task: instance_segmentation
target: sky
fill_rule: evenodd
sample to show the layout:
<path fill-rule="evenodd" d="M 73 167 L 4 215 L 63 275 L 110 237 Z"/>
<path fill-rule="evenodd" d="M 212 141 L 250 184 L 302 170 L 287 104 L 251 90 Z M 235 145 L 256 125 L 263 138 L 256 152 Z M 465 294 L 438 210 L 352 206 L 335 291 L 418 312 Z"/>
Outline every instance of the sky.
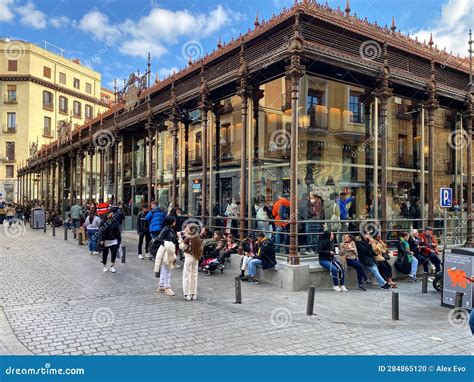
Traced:
<path fill-rule="evenodd" d="M 260 19 L 269 19 L 273 13 L 278 14 L 284 6 L 291 6 L 295 0 L 88 0 L 0 0 L 0 37 L 30 41 L 47 48 L 68 58 L 79 58 L 81 62 L 102 74 L 102 86 L 112 88 L 116 77 L 120 83 L 131 73 L 138 70 L 145 72 L 147 53 L 151 53 L 153 77 L 162 79 L 185 67 L 190 57 L 196 60 L 215 49 L 219 40 L 226 42 L 251 28 L 258 13 Z M 424 41 L 432 32 L 435 44 L 463 57 L 468 55 L 468 29 L 474 26 L 474 0 L 350 0 L 351 12 L 380 25 L 390 24 L 393 16 L 398 30 Z M 328 0 L 329 6 L 345 8 L 346 0 Z"/>

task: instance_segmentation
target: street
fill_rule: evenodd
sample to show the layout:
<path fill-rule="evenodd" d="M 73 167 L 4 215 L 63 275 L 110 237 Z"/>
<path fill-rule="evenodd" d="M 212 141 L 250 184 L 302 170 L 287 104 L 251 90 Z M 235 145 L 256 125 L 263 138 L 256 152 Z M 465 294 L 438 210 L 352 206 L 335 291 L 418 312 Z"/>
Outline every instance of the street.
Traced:
<path fill-rule="evenodd" d="M 199 273 L 198 300 L 189 302 L 182 299 L 181 268 L 173 270 L 172 286 L 177 296 L 155 295 L 153 291 L 157 286 L 152 262 L 138 259 L 136 253 L 136 233 L 124 233 L 124 242 L 127 246 L 126 264 L 117 263 L 117 274 L 103 273 L 98 255 L 90 255 L 86 246 L 80 247 L 70 233 L 68 242 L 63 239 L 63 229 L 58 229 L 54 238 L 49 227 L 46 233 L 15 225 L 11 228 L 0 227 L 0 302 L 3 312 L 0 321 L 1 337 L 0 350 L 2 354 L 146 354 L 384 354 L 472 354 L 474 350 L 472 337 L 467 326 L 449 319 L 449 309 L 440 306 L 440 295 L 429 285 L 428 294 L 421 294 L 421 283 L 399 282 L 400 322 L 391 321 L 391 292 L 373 287 L 366 292 L 351 290 L 347 293 L 336 293 L 329 289 L 316 290 L 315 316 L 305 316 L 307 292 L 286 292 L 267 284 L 242 284 L 243 304 L 235 304 L 234 283 L 235 271 L 228 270 L 208 276 Z"/>

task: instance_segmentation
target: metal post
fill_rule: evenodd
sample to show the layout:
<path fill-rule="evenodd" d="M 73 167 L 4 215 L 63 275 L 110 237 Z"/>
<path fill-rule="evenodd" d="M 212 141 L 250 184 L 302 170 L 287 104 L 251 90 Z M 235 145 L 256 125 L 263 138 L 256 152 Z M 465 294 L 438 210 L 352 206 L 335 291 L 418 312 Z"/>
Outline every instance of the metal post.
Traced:
<path fill-rule="evenodd" d="M 425 113 L 423 103 L 421 106 L 421 125 L 420 158 L 420 172 L 421 170 L 420 179 L 420 199 L 422 223 L 421 226 L 423 227 L 425 226 L 426 214 L 424 206 L 425 206 Z"/>
<path fill-rule="evenodd" d="M 240 277 L 235 277 L 235 295 L 236 299 L 235 304 L 241 304 L 242 302 L 241 285 L 241 281 Z"/>
<path fill-rule="evenodd" d="M 52 236 L 56 236 L 55 229 L 56 228 L 54 224 L 54 220 L 52 223 Z"/>
<path fill-rule="evenodd" d="M 445 247 L 446 247 L 447 243 L 447 208 L 443 208 L 444 212 L 444 216 L 443 231 Z"/>
<path fill-rule="evenodd" d="M 461 308 L 463 303 L 463 301 L 464 293 L 462 292 L 457 291 L 455 297 L 455 308 Z"/>
<path fill-rule="evenodd" d="M 422 293 L 427 293 L 428 283 L 428 273 L 426 272 L 424 272 L 422 276 Z"/>
<path fill-rule="evenodd" d="M 68 231 L 67 227 L 64 227 L 64 240 L 67 240 L 67 235 L 68 237 L 67 231 Z"/>
<path fill-rule="evenodd" d="M 82 229 L 81 227 L 78 233 L 78 245 L 81 246 L 83 245 L 83 234 Z"/>
<path fill-rule="evenodd" d="M 375 97 L 374 106 L 374 116 L 373 114 L 374 121 L 373 125 L 374 133 L 374 169 L 373 178 L 374 210 L 374 217 L 377 222 L 379 218 L 379 210 L 378 189 L 379 185 L 378 168 L 378 99 L 379 98 Z"/>
<path fill-rule="evenodd" d="M 122 250 L 121 263 L 125 263 L 126 261 L 126 246 L 122 246 L 122 248 L 121 246 Z"/>
<path fill-rule="evenodd" d="M 392 292 L 392 320 L 396 321 L 399 320 L 399 293 L 397 292 Z"/>
<path fill-rule="evenodd" d="M 43 232 L 46 233 L 47 231 L 47 227 L 46 220 L 45 218 L 44 223 Z"/>
<path fill-rule="evenodd" d="M 313 286 L 312 285 L 309 289 L 308 293 L 307 306 L 307 310 L 306 312 L 308 316 L 314 314 L 314 308 L 315 290 L 316 288 Z"/>

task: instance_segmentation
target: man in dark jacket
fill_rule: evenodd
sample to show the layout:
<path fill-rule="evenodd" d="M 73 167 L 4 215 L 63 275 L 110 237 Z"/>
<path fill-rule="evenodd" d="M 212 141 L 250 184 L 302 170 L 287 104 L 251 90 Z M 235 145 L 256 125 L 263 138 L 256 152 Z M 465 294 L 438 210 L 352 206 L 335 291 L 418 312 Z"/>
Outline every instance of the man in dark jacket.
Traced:
<path fill-rule="evenodd" d="M 356 240 L 356 244 L 358 255 L 359 260 L 364 266 L 368 268 L 379 284 L 382 289 L 390 289 L 390 284 L 387 283 L 380 274 L 380 273 L 376 264 L 375 257 L 376 255 L 372 248 L 371 243 L 370 245 L 371 236 L 369 232 L 365 232 L 364 237 L 360 237 Z"/>
<path fill-rule="evenodd" d="M 148 212 L 148 205 L 143 203 L 142 210 L 137 217 L 137 234 L 139 235 L 138 248 L 138 258 L 143 259 L 144 257 L 142 253 L 143 240 L 145 239 L 145 249 L 146 257 L 149 258 L 152 256 L 149 253 L 149 244 L 151 240 L 151 236 L 149 232 L 149 226 L 148 222 L 145 218 Z"/>
<path fill-rule="evenodd" d="M 152 238 L 155 239 L 159 234 L 162 228 L 164 220 L 167 214 L 159 207 L 155 201 L 151 201 L 151 210 L 146 214 L 145 219 L 149 225 L 149 231 Z"/>
<path fill-rule="evenodd" d="M 256 267 L 261 266 L 263 270 L 269 269 L 275 267 L 276 263 L 275 250 L 272 242 L 268 240 L 263 232 L 259 232 L 257 236 L 258 246 L 257 254 L 248 264 L 248 268 L 249 280 L 255 284 L 259 284 L 259 280 L 255 277 L 256 273 Z"/>

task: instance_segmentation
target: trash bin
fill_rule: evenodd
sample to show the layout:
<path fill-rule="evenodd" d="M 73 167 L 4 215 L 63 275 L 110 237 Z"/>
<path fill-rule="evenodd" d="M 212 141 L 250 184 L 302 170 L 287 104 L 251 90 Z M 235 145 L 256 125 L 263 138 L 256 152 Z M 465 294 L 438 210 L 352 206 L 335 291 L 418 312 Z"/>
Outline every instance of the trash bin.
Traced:
<path fill-rule="evenodd" d="M 45 210 L 42 208 L 33 208 L 31 211 L 30 227 L 34 229 L 44 229 L 45 223 Z"/>
<path fill-rule="evenodd" d="M 443 285 L 441 305 L 447 307 L 454 308 L 456 292 L 461 292 L 464 294 L 462 307 L 471 311 L 472 307 L 473 289 L 472 284 L 467 280 L 474 274 L 474 248 L 453 248 L 450 253 L 445 253 L 444 257 L 443 272 Z"/>

